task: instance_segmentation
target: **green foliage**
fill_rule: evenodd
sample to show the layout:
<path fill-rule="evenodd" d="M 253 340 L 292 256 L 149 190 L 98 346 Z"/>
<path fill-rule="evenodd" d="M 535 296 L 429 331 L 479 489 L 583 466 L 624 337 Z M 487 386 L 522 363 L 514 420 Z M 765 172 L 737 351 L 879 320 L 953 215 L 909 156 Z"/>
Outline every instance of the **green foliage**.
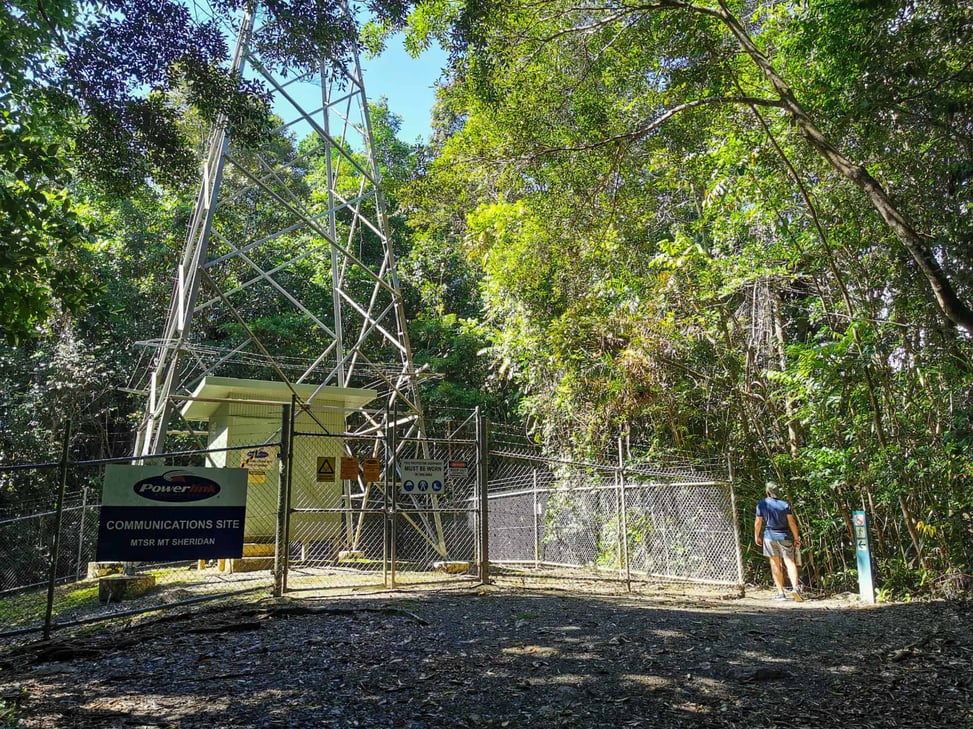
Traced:
<path fill-rule="evenodd" d="M 87 279 L 85 258 L 90 254 L 85 245 L 91 242 L 91 230 L 83 224 L 67 191 L 59 182 L 65 177 L 62 147 L 38 132 L 23 127 L 9 110 L 0 109 L 0 238 L 0 270 L 8 272 L 0 281 L 0 331 L 7 342 L 13 344 L 26 337 L 58 307 L 78 309 L 90 301 L 96 290 Z"/>
<path fill-rule="evenodd" d="M 887 3 L 756 3 L 734 16 L 690 4 L 604 10 L 548 0 L 542 3 L 488 2 L 427 6 L 413 17 L 417 37 L 446 40 L 454 75 L 440 98 L 441 127 L 417 223 L 462 244 L 482 280 L 480 287 L 493 367 L 524 390 L 523 407 L 552 449 L 599 453 L 619 435 L 662 454 L 675 448 L 703 456 L 732 450 L 742 494 L 754 499 L 769 471 L 785 482 L 815 546 L 810 579 L 834 588 L 848 584 L 853 548 L 844 516 L 864 504 L 873 517 L 878 573 L 894 591 L 939 589 L 934 578 L 970 562 L 973 516 L 970 470 L 963 454 L 969 439 L 973 354 L 968 339 L 942 327 L 921 278 L 876 210 L 794 122 L 778 102 L 800 103 L 834 149 L 874 171 L 900 210 L 924 231 L 961 295 L 968 297 L 971 268 L 968 170 L 969 40 L 973 22 L 968 5 L 935 0 Z"/>
<path fill-rule="evenodd" d="M 381 101 L 372 110 L 377 157 L 384 177 L 416 365 L 424 366 L 423 399 L 433 408 L 483 406 L 493 417 L 526 419 L 551 451 L 576 455 L 602 453 L 621 437 L 640 451 L 708 456 L 732 452 L 745 526 L 768 473 L 785 483 L 810 542 L 808 578 L 827 589 L 852 589 L 854 549 L 845 520 L 850 509 L 866 507 L 873 519 L 876 573 L 887 596 L 946 593 L 973 562 L 973 351 L 969 337 L 945 325 L 924 279 L 882 216 L 781 107 L 790 92 L 834 149 L 868 168 L 920 233 L 962 299 L 973 287 L 969 55 L 973 18 L 968 3 L 928 0 L 734 3 L 729 17 L 712 4 L 601 8 L 550 0 L 539 2 L 381 2 L 367 42 L 375 50 L 408 20 L 407 43 L 414 51 L 438 41 L 450 52 L 450 74 L 439 93 L 433 144 L 425 149 L 399 140 L 400 122 Z M 5 339 L 21 345 L 2 353 L 4 458 L 54 449 L 59 418 L 66 412 L 107 432 L 122 428 L 128 408 L 110 384 L 135 365 L 127 342 L 156 336 L 168 292 L 167 261 L 180 245 L 190 204 L 169 191 L 191 176 L 193 130 L 227 114 L 233 135 L 295 164 L 286 188 L 323 210 L 322 164 L 312 141 L 268 136 L 273 123 L 259 86 L 236 87 L 222 35 L 177 3 L 114 0 L 99 14 L 87 3 L 6 4 L 0 12 L 0 105 L 4 130 L 0 146 L 0 271 L 0 321 Z M 363 47 L 331 2 L 263 4 L 278 23 L 260 51 L 268 63 L 297 73 L 315 65 L 319 48 L 340 59 Z M 283 356 L 305 357 L 321 344 L 305 340 L 300 321 L 254 294 L 239 307 L 247 322 Z M 308 257 L 284 283 L 318 311 L 329 312 L 331 265 L 327 255 Z M 224 218 L 225 236 L 281 211 L 240 201 Z M 308 241 L 284 235 L 267 252 L 285 261 Z M 359 229 L 356 242 L 365 258 L 380 254 L 377 237 Z M 786 94 L 745 42 L 748 37 L 786 85 Z M 228 332 L 200 328 L 203 341 L 218 343 Z M 243 0 L 220 0 L 219 9 L 239 14 Z M 351 193 L 358 183 L 350 169 L 340 182 Z M 124 53 L 103 54 L 106 41 Z"/>

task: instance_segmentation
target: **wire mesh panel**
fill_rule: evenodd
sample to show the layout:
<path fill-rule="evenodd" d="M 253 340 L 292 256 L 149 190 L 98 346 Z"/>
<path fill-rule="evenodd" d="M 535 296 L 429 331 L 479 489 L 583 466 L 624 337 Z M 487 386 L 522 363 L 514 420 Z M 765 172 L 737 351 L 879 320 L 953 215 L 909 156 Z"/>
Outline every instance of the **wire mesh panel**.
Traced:
<path fill-rule="evenodd" d="M 385 517 L 387 501 L 384 484 L 386 453 L 384 439 L 377 437 L 370 438 L 330 432 L 320 423 L 306 420 L 302 423 L 299 416 L 293 438 L 287 539 L 288 553 L 286 586 L 288 590 L 317 589 L 387 583 L 389 571 L 388 528 Z"/>
<path fill-rule="evenodd" d="M 90 486 L 84 474 L 76 469 L 68 470 L 58 536 L 57 498 L 59 491 L 60 475 L 56 467 L 33 467 L 0 474 L 0 480 L 6 493 L 19 493 L 23 498 L 5 505 L 0 516 L 0 632 L 38 627 L 45 622 L 48 588 L 53 578 L 55 609 L 62 612 L 70 607 L 71 599 L 61 599 L 67 592 L 65 586 L 85 580 L 88 561 L 93 558 L 98 516 L 97 494 Z"/>
<path fill-rule="evenodd" d="M 529 491 L 511 491 L 499 494 L 491 494 L 489 498 L 489 552 L 492 563 L 529 563 L 539 567 L 541 551 L 541 527 L 540 520 L 543 516 L 538 498 L 546 499 L 546 491 L 540 493 L 533 489 Z"/>
<path fill-rule="evenodd" d="M 395 576 L 396 583 L 427 582 L 436 577 L 474 575 L 479 561 L 477 549 L 478 511 L 476 480 L 478 458 L 475 440 L 465 440 L 454 433 L 452 438 L 411 441 L 402 445 L 396 462 L 393 505 L 394 516 Z M 442 477 L 441 489 L 410 488 L 408 467 L 415 463 L 432 463 Z"/>
<path fill-rule="evenodd" d="M 57 505 L 61 474 L 59 467 L 20 468 L 0 471 L 4 485 L 26 495 L 25 478 L 35 496 L 7 505 L 0 522 L 0 635 L 27 634 L 44 629 L 48 618 L 48 590 L 53 581 L 50 609 L 50 629 L 71 626 L 122 615 L 150 611 L 253 591 L 269 591 L 272 584 L 272 557 L 255 566 L 239 559 L 192 560 L 102 563 L 96 561 L 105 467 L 116 460 L 64 464 L 65 488 L 58 531 Z M 240 462 L 247 451 L 266 447 L 265 443 L 218 451 L 189 451 L 146 459 L 144 465 L 180 468 L 208 466 L 217 457 Z M 247 521 L 273 521 L 277 503 L 258 494 L 247 505 Z"/>
<path fill-rule="evenodd" d="M 396 441 L 393 468 L 394 554 L 395 584 L 412 584 L 471 578 L 478 573 L 480 561 L 478 536 L 480 527 L 477 475 L 480 469 L 480 452 L 477 445 L 477 423 L 475 415 L 444 410 L 427 412 L 424 439 L 409 438 Z M 423 479 L 423 470 L 427 469 L 428 478 Z"/>
<path fill-rule="evenodd" d="M 500 450 L 492 450 L 489 480 L 489 544 L 491 564 L 509 569 L 531 567 L 535 576 L 541 567 L 552 577 L 586 570 L 592 577 L 661 581 L 695 581 L 711 584 L 741 584 L 739 549 L 734 523 L 731 485 L 725 481 L 714 481 L 711 475 L 686 469 L 675 471 L 646 464 L 612 467 L 547 460 L 505 442 Z"/>
<path fill-rule="evenodd" d="M 740 582 L 730 489 L 728 484 L 662 483 L 637 484 L 628 484 L 626 491 L 626 514 L 629 563 L 632 571 L 643 577 L 734 584 Z"/>
<path fill-rule="evenodd" d="M 456 425 L 449 419 L 430 418 L 431 427 L 444 429 L 447 437 L 394 440 L 394 433 L 368 437 L 346 433 L 329 432 L 319 422 L 298 423 L 294 431 L 291 465 L 286 590 L 321 589 L 354 585 L 382 584 L 387 586 L 424 583 L 474 574 L 477 559 L 478 513 L 476 499 L 477 450 L 467 418 Z M 436 477 L 418 488 L 409 478 L 410 470 L 419 464 L 431 468 Z"/>
<path fill-rule="evenodd" d="M 541 562 L 554 565 L 618 568 L 622 566 L 623 556 L 619 539 L 619 517 L 618 490 L 610 485 L 600 485 L 550 489 L 543 504 L 540 524 L 541 530 Z"/>

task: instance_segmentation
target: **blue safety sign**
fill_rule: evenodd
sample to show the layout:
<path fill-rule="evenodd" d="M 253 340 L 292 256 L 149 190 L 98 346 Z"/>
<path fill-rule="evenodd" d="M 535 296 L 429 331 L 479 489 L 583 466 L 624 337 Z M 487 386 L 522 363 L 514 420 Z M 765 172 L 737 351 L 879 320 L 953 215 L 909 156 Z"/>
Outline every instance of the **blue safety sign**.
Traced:
<path fill-rule="evenodd" d="M 443 461 L 436 459 L 401 459 L 398 464 L 400 476 L 400 491 L 405 494 L 416 495 L 440 494 L 444 492 L 445 474 L 445 466 Z"/>

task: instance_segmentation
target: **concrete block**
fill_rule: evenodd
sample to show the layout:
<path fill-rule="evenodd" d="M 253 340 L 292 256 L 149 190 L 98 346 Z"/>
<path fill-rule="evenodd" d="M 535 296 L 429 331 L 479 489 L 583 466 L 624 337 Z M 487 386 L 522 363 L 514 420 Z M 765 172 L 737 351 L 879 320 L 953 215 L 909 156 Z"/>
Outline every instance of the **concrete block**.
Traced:
<path fill-rule="evenodd" d="M 433 565 L 436 570 L 450 574 L 460 574 L 469 572 L 471 567 L 471 563 L 467 561 L 438 561 Z"/>
<path fill-rule="evenodd" d="M 152 575 L 112 575 L 99 579 L 99 602 L 104 603 L 136 598 L 145 594 L 155 586 L 156 578 Z"/>

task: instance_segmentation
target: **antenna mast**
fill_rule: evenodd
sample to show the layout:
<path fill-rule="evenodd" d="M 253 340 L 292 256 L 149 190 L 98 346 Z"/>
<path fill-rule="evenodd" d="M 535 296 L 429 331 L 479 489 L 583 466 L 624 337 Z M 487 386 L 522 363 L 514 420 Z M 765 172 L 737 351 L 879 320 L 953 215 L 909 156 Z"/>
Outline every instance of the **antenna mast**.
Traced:
<path fill-rule="evenodd" d="M 361 66 L 355 51 L 348 65 L 323 57 L 317 69 L 292 76 L 260 57 L 260 35 L 274 31 L 272 17 L 250 6 L 241 18 L 232 68 L 241 78 L 257 80 L 271 93 L 273 111 L 280 123 L 269 146 L 258 151 L 237 147 L 224 121 L 212 132 L 182 258 L 176 270 L 173 293 L 162 337 L 150 343 L 155 353 L 145 385 L 147 403 L 136 437 L 135 458 L 165 451 L 166 434 L 181 402 L 206 377 L 215 375 L 378 390 L 388 413 L 397 413 L 399 439 L 422 437 L 422 412 L 382 188 Z M 380 434 L 389 424 L 382 415 L 364 416 L 355 432 Z M 340 1 L 341 13 L 354 23 L 348 3 Z"/>

